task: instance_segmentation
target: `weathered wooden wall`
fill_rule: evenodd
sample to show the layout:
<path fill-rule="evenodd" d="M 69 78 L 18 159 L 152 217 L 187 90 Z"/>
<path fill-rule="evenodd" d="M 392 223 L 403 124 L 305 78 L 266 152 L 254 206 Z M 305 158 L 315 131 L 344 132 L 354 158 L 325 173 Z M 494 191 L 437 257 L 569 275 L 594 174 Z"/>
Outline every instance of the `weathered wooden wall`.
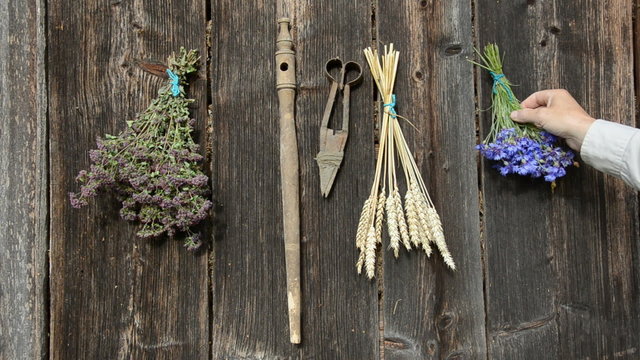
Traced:
<path fill-rule="evenodd" d="M 592 115 L 636 126 L 635 106 L 640 30 L 634 19 L 639 6 L 627 0 L 581 0 L 323 1 L 143 0 L 31 1 L 8 0 L 0 4 L 0 196 L 5 202 L 0 215 L 0 359 L 637 359 L 640 355 L 640 239 L 638 194 L 617 180 L 584 166 L 570 172 L 553 194 L 543 182 L 501 177 L 472 150 L 489 123 L 487 111 L 491 81 L 467 62 L 475 46 L 496 41 L 507 55 L 505 70 L 521 98 L 540 88 L 566 87 Z M 115 133 L 153 98 L 164 80 L 144 70 L 182 46 L 200 49 L 204 65 L 189 87 L 200 140 L 211 172 L 215 215 L 204 227 L 212 241 L 208 249 L 195 255 L 185 252 L 177 242 L 135 240 L 135 227 L 118 219 L 115 199 L 105 196 L 81 211 L 70 208 L 66 194 L 75 189 L 74 175 L 88 164 L 87 151 L 103 133 Z M 409 141 L 444 223 L 445 233 L 460 270 L 447 271 L 437 254 L 430 259 L 415 251 L 396 259 L 385 250 L 375 282 L 356 275 L 353 239 L 361 205 L 368 195 L 375 156 L 377 97 L 361 49 L 393 42 L 402 53 L 397 82 L 398 110 L 417 126 L 419 133 L 406 126 Z M 289 345 L 280 208 L 277 103 L 274 70 L 276 19 L 285 14 L 293 19 L 298 71 L 297 123 L 299 146 L 302 214 L 303 345 Z M 318 150 L 318 127 L 330 85 L 323 75 L 324 62 L 333 56 L 362 63 L 366 80 L 352 92 L 350 136 L 346 156 L 329 200 L 321 198 L 315 156 Z"/>

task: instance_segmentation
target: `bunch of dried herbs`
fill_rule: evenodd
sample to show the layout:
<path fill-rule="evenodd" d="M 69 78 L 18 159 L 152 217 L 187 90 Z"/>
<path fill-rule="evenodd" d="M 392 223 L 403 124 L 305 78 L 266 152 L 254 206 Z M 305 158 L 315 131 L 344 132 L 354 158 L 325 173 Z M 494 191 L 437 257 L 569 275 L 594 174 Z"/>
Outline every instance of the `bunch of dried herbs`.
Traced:
<path fill-rule="evenodd" d="M 186 75 L 196 71 L 199 59 L 197 51 L 181 49 L 178 55 L 174 54 L 168 60 L 169 82 L 159 90 L 158 96 L 145 111 L 137 115 L 134 120 L 126 121 L 126 129 L 117 135 L 108 135 L 97 139 L 97 148 L 89 152 L 91 164 L 89 170 L 81 170 L 76 179 L 81 184 L 79 192 L 69 194 L 72 207 L 79 208 L 87 205 L 89 199 L 104 191 L 114 192 L 122 204 L 120 215 L 123 219 L 140 222 L 141 227 L 136 235 L 142 238 L 154 238 L 162 235 L 184 237 L 185 247 L 190 250 L 196 250 L 202 243 L 200 234 L 192 231 L 192 227 L 207 217 L 212 204 L 208 198 L 209 192 L 208 179 L 199 166 L 203 158 L 199 153 L 199 146 L 192 138 L 195 120 L 190 118 L 188 107 L 194 100 L 185 98 Z"/>
<path fill-rule="evenodd" d="M 489 133 L 482 143 L 475 147 L 484 157 L 495 162 L 494 167 L 504 176 L 511 174 L 541 178 L 555 186 L 555 180 L 566 175 L 566 168 L 574 164 L 574 153 L 559 146 L 557 137 L 534 126 L 527 124 L 520 124 L 513 121 L 510 116 L 513 111 L 521 109 L 520 103 L 512 91 L 512 85 L 503 73 L 502 59 L 498 47 L 494 44 L 489 44 L 484 49 L 483 54 L 476 50 L 481 62 L 471 62 L 488 71 L 493 78 L 492 101 L 492 123 Z"/>

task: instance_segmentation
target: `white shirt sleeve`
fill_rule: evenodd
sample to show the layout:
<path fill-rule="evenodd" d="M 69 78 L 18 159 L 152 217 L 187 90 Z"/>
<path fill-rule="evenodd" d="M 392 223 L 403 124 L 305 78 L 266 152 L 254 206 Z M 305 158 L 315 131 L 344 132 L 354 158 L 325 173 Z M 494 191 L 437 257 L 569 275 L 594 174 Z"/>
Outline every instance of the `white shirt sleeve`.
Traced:
<path fill-rule="evenodd" d="M 635 128 L 612 122 L 601 120 L 596 120 L 589 129 L 583 141 L 581 149 L 581 157 L 588 164 L 598 170 L 620 178 L 628 184 L 633 187 L 640 190 L 640 129 Z"/>

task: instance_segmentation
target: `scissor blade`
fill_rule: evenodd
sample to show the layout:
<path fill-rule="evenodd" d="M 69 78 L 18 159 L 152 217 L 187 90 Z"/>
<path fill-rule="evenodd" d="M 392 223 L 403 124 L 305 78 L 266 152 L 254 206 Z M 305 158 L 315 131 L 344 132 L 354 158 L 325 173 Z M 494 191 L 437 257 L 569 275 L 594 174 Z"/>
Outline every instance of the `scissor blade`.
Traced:
<path fill-rule="evenodd" d="M 317 163 L 318 163 L 320 178 L 321 193 L 325 198 L 328 197 L 334 182 L 342 160 L 342 153 L 336 154 L 328 155 L 327 156 L 328 152 L 321 151 L 316 158 Z M 327 159 L 327 157 L 332 157 L 332 159 Z"/>
<path fill-rule="evenodd" d="M 320 173 L 321 189 L 322 195 L 326 198 L 328 197 L 331 190 L 337 174 L 339 166 L 327 166 L 320 169 Z"/>

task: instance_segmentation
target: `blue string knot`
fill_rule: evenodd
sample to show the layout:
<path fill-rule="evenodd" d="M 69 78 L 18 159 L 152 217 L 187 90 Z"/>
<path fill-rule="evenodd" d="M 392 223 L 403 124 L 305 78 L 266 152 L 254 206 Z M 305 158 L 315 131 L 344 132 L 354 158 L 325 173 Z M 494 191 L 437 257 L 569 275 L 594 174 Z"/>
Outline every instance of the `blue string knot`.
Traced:
<path fill-rule="evenodd" d="M 392 94 L 391 102 L 389 103 L 383 104 L 384 109 L 385 108 L 389 107 L 389 113 L 392 118 L 397 118 L 397 114 L 395 110 L 396 102 L 396 95 L 394 94 Z"/>
<path fill-rule="evenodd" d="M 506 83 L 504 81 L 506 76 L 502 73 L 496 73 L 492 71 L 490 71 L 490 73 L 493 79 L 493 84 L 492 91 L 495 95 L 498 92 L 497 87 L 499 85 L 503 87 L 512 101 L 515 101 L 515 97 L 513 93 Z"/>
<path fill-rule="evenodd" d="M 169 69 L 166 70 L 166 71 L 171 81 L 171 83 L 170 81 L 172 94 L 175 97 L 179 95 L 180 93 L 179 81 L 179 77 L 173 72 Z"/>

